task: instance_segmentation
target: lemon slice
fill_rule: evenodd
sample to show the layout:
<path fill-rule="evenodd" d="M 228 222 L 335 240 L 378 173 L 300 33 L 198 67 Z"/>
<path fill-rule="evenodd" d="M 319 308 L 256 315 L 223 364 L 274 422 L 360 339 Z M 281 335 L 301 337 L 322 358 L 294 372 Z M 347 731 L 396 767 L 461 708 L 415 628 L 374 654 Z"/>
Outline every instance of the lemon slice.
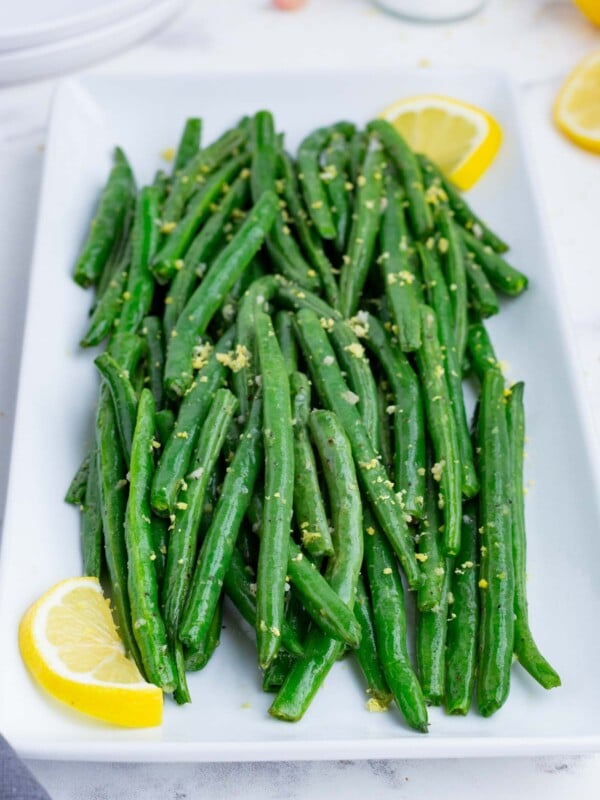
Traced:
<path fill-rule="evenodd" d="M 600 51 L 596 51 L 584 59 L 570 74 L 563 85 L 554 103 L 554 118 L 557 125 L 571 140 L 586 149 L 596 152 L 600 152 Z"/>
<path fill-rule="evenodd" d="M 159 725 L 162 717 L 163 695 L 159 688 L 145 682 L 135 663 L 128 658 L 115 626 L 107 600 L 97 579 L 80 577 L 64 580 L 51 588 L 25 612 L 19 627 L 19 645 L 24 662 L 33 676 L 52 696 L 77 710 L 111 723 L 129 727 L 147 727 Z"/>
<path fill-rule="evenodd" d="M 433 94 L 428 94 L 406 98 L 395 103 L 383 111 L 380 116 L 390 122 L 406 140 L 412 149 L 431 158 L 458 187 L 464 190 L 469 189 L 485 172 L 497 154 L 502 138 L 501 128 L 492 116 L 480 108 L 449 97 Z"/>

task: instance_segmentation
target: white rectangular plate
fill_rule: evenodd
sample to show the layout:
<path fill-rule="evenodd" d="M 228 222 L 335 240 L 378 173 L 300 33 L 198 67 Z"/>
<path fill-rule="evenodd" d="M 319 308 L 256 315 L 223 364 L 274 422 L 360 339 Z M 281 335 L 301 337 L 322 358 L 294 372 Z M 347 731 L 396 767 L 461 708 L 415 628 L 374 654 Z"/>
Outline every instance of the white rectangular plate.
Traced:
<path fill-rule="evenodd" d="M 375 74 L 264 75 L 163 78 L 91 78 L 63 83 L 57 93 L 51 120 L 28 309 L 0 575 L 0 729 L 24 756 L 100 760 L 251 760 L 474 756 L 580 752 L 600 749 L 600 635 L 600 551 L 597 466 L 593 456 L 594 435 L 579 396 L 557 274 L 545 240 L 549 221 L 540 217 L 513 90 L 503 77 L 483 73 L 419 71 Z M 247 112 L 270 107 L 291 148 L 312 127 L 345 117 L 363 123 L 396 98 L 428 91 L 445 93 L 487 108 L 501 123 L 505 137 L 499 157 L 470 198 L 476 208 L 512 245 L 511 260 L 532 278 L 525 296 L 509 302 L 489 325 L 500 357 L 509 361 L 509 377 L 525 379 L 529 434 L 527 479 L 535 482 L 527 498 L 531 621 L 540 646 L 560 671 L 564 687 L 545 693 L 515 664 L 510 700 L 492 719 L 482 719 L 475 711 L 460 719 L 432 709 L 429 736 L 408 731 L 394 708 L 382 715 L 366 712 L 364 688 L 350 659 L 336 665 L 303 721 L 292 725 L 270 719 L 267 712 L 271 697 L 262 693 L 252 643 L 230 618 L 215 657 L 204 671 L 190 677 L 193 704 L 180 709 L 167 700 L 163 727 L 145 731 L 113 729 L 71 712 L 36 689 L 22 664 L 17 645 L 17 624 L 26 607 L 55 581 L 81 573 L 78 514 L 61 500 L 89 440 L 98 384 L 90 353 L 76 346 L 85 328 L 89 298 L 71 282 L 72 268 L 116 143 L 122 144 L 131 157 L 140 182 L 150 180 L 162 149 L 175 143 L 186 115 L 204 116 L 207 140 Z"/>

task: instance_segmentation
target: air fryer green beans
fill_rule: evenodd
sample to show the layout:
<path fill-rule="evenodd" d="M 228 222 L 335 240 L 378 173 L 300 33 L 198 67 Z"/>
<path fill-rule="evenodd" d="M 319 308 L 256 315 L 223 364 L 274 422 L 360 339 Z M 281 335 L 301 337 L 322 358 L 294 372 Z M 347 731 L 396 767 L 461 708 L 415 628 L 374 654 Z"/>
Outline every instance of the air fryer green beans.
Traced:
<path fill-rule="evenodd" d="M 326 677 L 335 682 L 336 662 L 348 653 L 356 658 L 364 681 L 356 702 L 371 711 L 385 710 L 393 698 L 407 724 L 415 731 L 428 731 L 427 703 L 444 707 L 449 714 L 467 714 L 473 695 L 485 717 L 500 708 L 508 694 L 513 655 L 545 689 L 560 685 L 560 678 L 538 650 L 529 627 L 526 593 L 523 479 L 524 406 L 522 382 L 507 388 L 483 318 L 509 311 L 529 282 L 501 256 L 508 247 L 471 209 L 448 179 L 423 154 L 415 154 L 391 123 L 379 118 L 362 129 L 340 121 L 292 134 L 301 144 L 294 154 L 269 109 L 244 118 L 213 142 L 201 143 L 202 121 L 192 116 L 184 125 L 171 174 L 159 171 L 152 183 L 137 190 L 131 167 L 119 149 L 73 278 L 95 294 L 83 346 L 108 345 L 96 359 L 101 385 L 91 446 L 83 441 L 79 468 L 64 499 L 81 513 L 83 571 L 106 578 L 123 644 L 144 675 L 180 703 L 203 698 L 203 667 L 226 654 L 217 644 L 241 618 L 255 633 L 239 653 L 254 647 L 265 691 L 276 693 L 269 711 L 277 720 L 300 721 Z M 469 419 L 472 390 L 478 393 L 474 422 Z M 409 654 L 407 640 L 416 642 L 416 661 Z"/>

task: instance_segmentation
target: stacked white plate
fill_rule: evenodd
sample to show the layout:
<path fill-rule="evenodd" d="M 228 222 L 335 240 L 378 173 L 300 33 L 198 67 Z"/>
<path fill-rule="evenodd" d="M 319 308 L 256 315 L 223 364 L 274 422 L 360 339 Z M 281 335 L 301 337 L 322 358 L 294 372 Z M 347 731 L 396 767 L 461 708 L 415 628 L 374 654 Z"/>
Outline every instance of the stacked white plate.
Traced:
<path fill-rule="evenodd" d="M 145 36 L 159 29 L 183 6 L 185 0 L 19 0 L 15 1 L 0 2 L 0 85 L 4 85 L 49 77 L 55 74 L 77 69 L 124 49 Z"/>

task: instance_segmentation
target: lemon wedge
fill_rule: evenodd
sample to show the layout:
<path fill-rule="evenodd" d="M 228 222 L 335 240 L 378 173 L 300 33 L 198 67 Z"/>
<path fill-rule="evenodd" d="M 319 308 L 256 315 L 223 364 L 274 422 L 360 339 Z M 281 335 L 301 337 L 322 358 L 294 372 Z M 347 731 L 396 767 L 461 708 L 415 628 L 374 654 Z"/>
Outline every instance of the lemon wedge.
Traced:
<path fill-rule="evenodd" d="M 569 75 L 563 85 L 554 103 L 554 118 L 557 125 L 572 141 L 586 149 L 595 152 L 600 152 L 600 50 L 586 57 Z"/>
<path fill-rule="evenodd" d="M 19 629 L 19 645 L 24 662 L 32 675 L 45 690 L 74 709 L 113 724 L 130 727 L 149 727 L 159 725 L 162 718 L 163 694 L 159 688 L 145 682 L 134 662 L 127 657 L 113 620 L 109 605 L 96 578 L 80 577 L 65 580 L 55 585 L 27 610 L 21 621 Z"/>
<path fill-rule="evenodd" d="M 425 94 L 411 97 L 398 101 L 384 110 L 380 115 L 394 126 L 414 150 L 430 157 L 459 188 L 466 190 L 475 184 L 487 169 L 497 154 L 502 138 L 501 128 L 495 119 L 487 112 L 477 107 L 452 98 L 435 94 Z"/>

